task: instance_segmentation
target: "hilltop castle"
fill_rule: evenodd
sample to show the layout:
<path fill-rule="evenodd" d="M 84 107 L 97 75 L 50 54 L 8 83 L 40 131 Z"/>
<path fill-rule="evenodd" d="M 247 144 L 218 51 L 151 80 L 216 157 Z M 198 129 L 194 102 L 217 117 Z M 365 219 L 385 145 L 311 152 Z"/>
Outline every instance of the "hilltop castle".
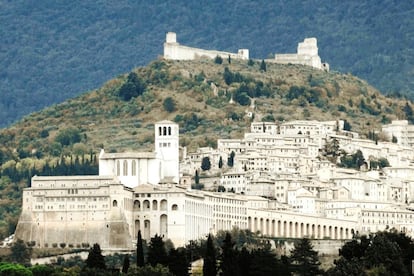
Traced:
<path fill-rule="evenodd" d="M 249 49 L 239 49 L 237 53 L 233 53 L 214 50 L 207 50 L 185 46 L 182 45 L 177 42 L 176 33 L 172 32 L 168 32 L 166 35 L 166 40 L 164 44 L 164 58 L 174 60 L 191 60 L 202 57 L 214 58 L 218 56 L 223 58 L 232 58 L 245 60 L 249 59 Z M 298 64 L 310 66 L 317 69 L 329 71 L 329 64 L 320 62 L 321 60 L 318 54 L 317 39 L 315 38 L 306 38 L 304 41 L 299 43 L 296 54 L 276 54 L 274 59 L 266 59 L 266 62 L 270 62 L 284 64 Z"/>

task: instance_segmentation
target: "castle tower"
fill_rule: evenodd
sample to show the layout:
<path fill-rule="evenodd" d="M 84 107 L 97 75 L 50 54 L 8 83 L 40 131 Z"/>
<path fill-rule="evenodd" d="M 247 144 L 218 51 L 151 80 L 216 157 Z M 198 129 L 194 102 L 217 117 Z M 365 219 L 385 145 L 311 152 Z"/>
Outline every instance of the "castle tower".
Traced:
<path fill-rule="evenodd" d="M 166 121 L 160 121 L 155 124 L 155 151 L 157 158 L 161 160 L 161 179 L 166 178 L 171 178 L 174 182 L 178 183 L 179 179 L 179 125 L 173 122 L 164 120 Z"/>
<path fill-rule="evenodd" d="M 177 43 L 176 37 L 176 33 L 174 32 L 168 32 L 166 35 L 166 43 Z"/>

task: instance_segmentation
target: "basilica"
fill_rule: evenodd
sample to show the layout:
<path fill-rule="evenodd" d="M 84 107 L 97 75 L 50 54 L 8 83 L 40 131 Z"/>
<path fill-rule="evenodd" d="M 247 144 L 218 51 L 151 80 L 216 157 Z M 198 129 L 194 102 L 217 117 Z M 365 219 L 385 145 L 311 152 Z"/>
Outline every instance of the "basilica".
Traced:
<path fill-rule="evenodd" d="M 22 211 L 14 236 L 42 248 L 64 246 L 75 248 L 87 247 L 98 242 L 102 248 L 116 250 L 133 249 L 139 229 L 147 241 L 156 234 L 170 240 L 177 246 L 183 246 L 191 240 L 203 238 L 210 233 L 214 234 L 221 230 L 230 230 L 235 227 L 261 233 L 266 236 L 291 237 L 303 237 L 343 239 L 351 238 L 357 226 L 357 222 L 353 220 L 329 218 L 294 212 L 279 208 L 277 203 L 264 197 L 239 193 L 223 193 L 208 191 L 191 190 L 188 179 L 180 176 L 179 143 L 179 125 L 170 121 L 161 121 L 154 124 L 155 152 L 139 152 L 107 153 L 102 149 L 99 158 L 99 175 L 87 176 L 34 176 L 31 181 L 31 186 L 23 191 Z"/>

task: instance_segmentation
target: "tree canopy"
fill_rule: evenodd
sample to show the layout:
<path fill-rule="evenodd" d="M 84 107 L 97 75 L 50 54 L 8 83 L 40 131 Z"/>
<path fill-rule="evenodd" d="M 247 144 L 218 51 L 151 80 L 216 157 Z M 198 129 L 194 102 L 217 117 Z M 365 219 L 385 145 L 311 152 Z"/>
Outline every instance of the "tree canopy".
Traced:
<path fill-rule="evenodd" d="M 207 156 L 202 158 L 201 168 L 203 171 L 207 171 L 210 170 L 211 166 L 210 158 Z"/>
<path fill-rule="evenodd" d="M 320 260 L 319 262 L 318 252 L 314 250 L 310 240 L 306 238 L 302 238 L 296 242 L 293 249 L 292 248 L 290 259 L 292 270 L 300 275 L 307 275 L 311 276 L 313 275 L 317 275 L 321 273 L 320 267 Z"/>
<path fill-rule="evenodd" d="M 328 275 L 361 275 L 367 273 L 382 273 L 379 275 L 410 275 L 411 267 L 411 262 L 414 258 L 414 241 L 403 233 L 392 230 L 375 233 L 369 236 L 354 237 L 354 239 L 346 243 L 339 251 L 339 259 L 335 260 L 335 266 L 328 270 Z"/>
<path fill-rule="evenodd" d="M 86 263 L 86 267 L 94 269 L 106 269 L 105 258 L 102 254 L 102 252 L 99 244 L 95 243 L 90 250 L 87 258 L 85 262 Z"/>
<path fill-rule="evenodd" d="M 204 254 L 203 274 L 203 275 L 208 276 L 216 276 L 217 274 L 217 269 L 216 250 L 214 245 L 212 236 L 209 234 L 207 239 L 205 255 Z"/>
<path fill-rule="evenodd" d="M 128 76 L 126 81 L 120 88 L 118 92 L 119 96 L 125 101 L 129 101 L 131 98 L 139 96 L 143 93 L 146 87 L 145 83 L 144 82 L 135 72 L 131 72 Z"/>

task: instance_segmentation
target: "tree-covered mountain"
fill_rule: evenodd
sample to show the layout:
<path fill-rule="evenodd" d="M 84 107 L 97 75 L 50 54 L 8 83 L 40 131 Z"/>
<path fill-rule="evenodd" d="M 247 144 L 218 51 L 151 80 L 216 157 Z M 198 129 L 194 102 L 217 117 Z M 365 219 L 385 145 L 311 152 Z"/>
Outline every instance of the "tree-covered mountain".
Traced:
<path fill-rule="evenodd" d="M 320 57 L 330 64 L 332 70 L 352 74 L 367 80 L 385 94 L 394 93 L 406 95 L 413 99 L 414 31 L 414 2 L 394 0 L 343 1 L 301 0 L 256 1 L 248 0 L 196 1 L 130 1 L 126 0 L 112 1 L 17 1 L 0 0 L 0 128 L 8 125 L 29 113 L 100 86 L 106 80 L 128 71 L 137 66 L 147 64 L 162 54 L 166 31 L 176 31 L 179 43 L 202 48 L 235 51 L 239 48 L 248 48 L 252 58 L 264 58 L 271 54 L 296 52 L 297 43 L 308 37 L 317 37 Z"/>

